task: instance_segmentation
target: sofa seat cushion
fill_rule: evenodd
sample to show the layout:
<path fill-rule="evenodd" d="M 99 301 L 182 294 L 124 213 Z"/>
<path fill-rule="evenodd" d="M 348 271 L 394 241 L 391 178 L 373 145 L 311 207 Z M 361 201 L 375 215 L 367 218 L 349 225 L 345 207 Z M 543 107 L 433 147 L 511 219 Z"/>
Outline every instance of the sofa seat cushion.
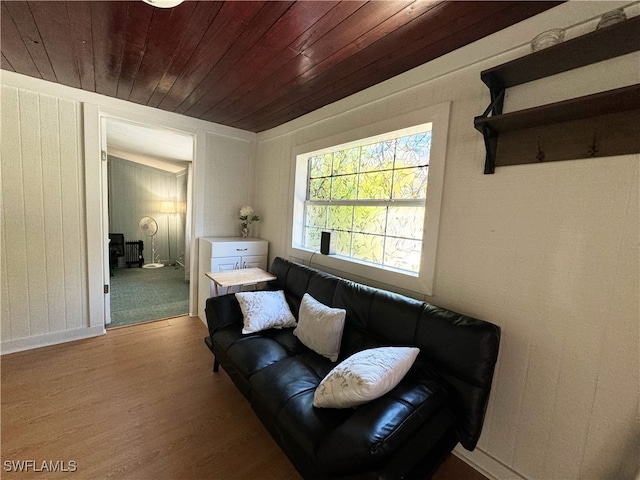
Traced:
<path fill-rule="evenodd" d="M 423 428 L 431 422 L 439 424 L 446 423 L 448 429 L 455 429 L 455 419 L 448 405 L 449 400 L 446 392 L 436 384 L 416 379 L 405 378 L 393 390 L 381 397 L 352 410 L 353 414 L 324 438 L 316 451 L 316 465 L 327 473 L 375 468 L 380 465 L 409 439 L 419 429 Z M 442 434 L 442 428 L 433 431 L 435 442 Z"/>
<path fill-rule="evenodd" d="M 352 410 L 326 409 L 318 409 L 312 406 L 314 393 L 323 376 L 330 371 L 333 365 L 328 359 L 310 351 L 303 355 L 283 359 L 276 364 L 256 372 L 250 379 L 252 393 L 251 402 L 253 408 L 261 419 L 271 430 L 278 441 L 283 441 L 302 453 L 309 459 L 313 458 L 318 443 L 354 412 Z"/>
<path fill-rule="evenodd" d="M 269 415 L 276 416 L 278 411 L 293 397 L 309 391 L 313 401 L 313 395 L 322 378 L 330 371 L 333 365 L 329 360 L 309 350 L 307 353 L 281 360 L 278 364 L 255 373 L 250 380 L 251 388 L 257 393 L 253 398 L 260 399 L 264 408 Z"/>
<path fill-rule="evenodd" d="M 226 352 L 229 348 L 233 344 L 240 339 L 248 337 L 249 336 L 241 334 L 241 326 L 235 325 L 231 325 L 219 329 L 211 336 L 213 343 L 217 345 L 223 352 Z"/>
<path fill-rule="evenodd" d="M 273 365 L 256 372 L 250 379 L 252 393 L 251 404 L 257 414 L 283 448 L 295 451 L 304 458 L 303 464 L 317 473 L 327 474 L 354 469 L 371 468 L 381 463 L 398 448 L 419 428 L 436 416 L 442 421 L 442 417 L 453 426 L 454 421 L 447 406 L 447 394 L 435 380 L 420 379 L 411 372 L 393 389 L 384 396 L 356 408 L 344 409 L 317 408 L 313 406 L 314 393 L 321 380 L 336 365 L 312 351 L 302 355 L 286 358 Z"/>
<path fill-rule="evenodd" d="M 218 329 L 211 337 L 216 344 L 225 352 L 237 341 L 249 338 L 259 337 L 271 339 L 279 344 L 287 351 L 288 355 L 296 355 L 308 350 L 292 332 L 293 328 L 271 329 L 251 334 L 243 334 L 241 331 L 242 325 L 234 324 Z"/>
<path fill-rule="evenodd" d="M 249 378 L 252 374 L 289 356 L 287 350 L 281 345 L 273 339 L 258 335 L 251 335 L 240 338 L 227 348 L 226 354 L 232 362 L 236 369 L 241 373 L 244 378 Z"/>
<path fill-rule="evenodd" d="M 261 332 L 262 336 L 272 339 L 281 345 L 287 352 L 289 356 L 297 355 L 308 351 L 307 347 L 293 334 L 293 328 L 285 328 L 283 329 L 272 329 Z"/>

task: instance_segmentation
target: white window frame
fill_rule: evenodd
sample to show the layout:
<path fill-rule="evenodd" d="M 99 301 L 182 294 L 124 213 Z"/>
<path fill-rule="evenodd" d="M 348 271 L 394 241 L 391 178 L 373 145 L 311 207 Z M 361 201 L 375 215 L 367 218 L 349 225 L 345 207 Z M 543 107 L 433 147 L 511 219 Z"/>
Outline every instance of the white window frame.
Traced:
<path fill-rule="evenodd" d="M 364 126 L 294 148 L 293 153 L 295 164 L 294 196 L 289 255 L 306 262 L 312 260 L 315 265 L 342 272 L 429 296 L 433 295 L 436 257 L 444 174 L 450 107 L 450 102 L 445 102 L 403 115 Z M 347 257 L 321 254 L 316 250 L 303 247 L 304 217 L 304 207 L 307 195 L 308 167 L 308 158 L 319 151 L 348 148 L 349 145 L 382 141 L 389 138 L 417 133 L 424 130 L 424 125 L 431 123 L 431 145 L 428 180 L 428 191 L 425 209 L 425 220 L 420 271 L 418 275 L 407 272 L 395 271 Z"/>

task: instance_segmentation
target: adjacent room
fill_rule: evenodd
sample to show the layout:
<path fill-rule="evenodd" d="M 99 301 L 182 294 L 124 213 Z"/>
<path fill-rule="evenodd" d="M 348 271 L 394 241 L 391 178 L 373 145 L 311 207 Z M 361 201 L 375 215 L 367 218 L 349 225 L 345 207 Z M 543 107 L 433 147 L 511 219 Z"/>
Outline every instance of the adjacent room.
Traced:
<path fill-rule="evenodd" d="M 377 1 L 205 1 L 177 0 L 83 1 L 1 0 L 0 288 L 1 440 L 2 478 L 245 479 L 291 479 L 640 480 L 640 1 L 500 1 L 391 0 Z"/>
<path fill-rule="evenodd" d="M 193 157 L 193 135 L 129 122 L 114 118 L 106 118 L 106 131 L 108 210 L 110 289 L 110 320 L 106 326 L 110 328 L 189 314 L 189 264 L 184 260 L 190 256 L 190 243 L 186 237 L 191 228 L 187 223 L 190 204 L 190 174 Z"/>

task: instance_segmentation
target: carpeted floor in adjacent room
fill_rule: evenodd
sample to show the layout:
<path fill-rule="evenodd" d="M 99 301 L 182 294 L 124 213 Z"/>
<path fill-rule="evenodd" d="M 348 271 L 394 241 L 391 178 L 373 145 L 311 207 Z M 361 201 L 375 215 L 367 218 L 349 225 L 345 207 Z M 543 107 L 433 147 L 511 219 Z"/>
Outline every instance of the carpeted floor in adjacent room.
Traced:
<path fill-rule="evenodd" d="M 135 268 L 116 268 L 111 279 L 111 322 L 107 328 L 138 323 L 181 315 L 188 314 L 189 292 L 189 283 L 185 278 L 184 268 L 164 267 L 155 269 Z"/>

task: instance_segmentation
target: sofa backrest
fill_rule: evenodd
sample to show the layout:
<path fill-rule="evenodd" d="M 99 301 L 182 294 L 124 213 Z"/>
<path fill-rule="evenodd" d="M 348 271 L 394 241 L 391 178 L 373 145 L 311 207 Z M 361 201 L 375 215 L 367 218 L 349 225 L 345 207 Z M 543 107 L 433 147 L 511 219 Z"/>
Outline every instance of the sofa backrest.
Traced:
<path fill-rule="evenodd" d="M 273 263 L 270 272 L 278 277 L 274 286 L 283 290 L 293 313 L 297 317 L 302 296 L 307 292 L 319 301 L 329 306 L 347 309 L 347 313 L 339 361 L 360 350 L 380 346 L 418 346 L 421 351 L 419 360 L 427 363 L 447 384 L 454 403 L 453 407 L 458 417 L 457 433 L 461 444 L 470 451 L 474 449 L 480 436 L 499 348 L 500 328 L 493 324 L 466 316 L 398 294 L 360 284 L 277 257 Z"/>
<path fill-rule="evenodd" d="M 270 272 L 278 278 L 272 283 L 272 287 L 276 287 L 284 290 L 285 296 L 293 314 L 297 317 L 301 301 L 304 293 L 308 293 L 318 301 L 326 305 L 332 306 L 336 287 L 342 279 L 322 271 L 312 269 L 296 263 L 278 257 L 273 260 Z"/>

